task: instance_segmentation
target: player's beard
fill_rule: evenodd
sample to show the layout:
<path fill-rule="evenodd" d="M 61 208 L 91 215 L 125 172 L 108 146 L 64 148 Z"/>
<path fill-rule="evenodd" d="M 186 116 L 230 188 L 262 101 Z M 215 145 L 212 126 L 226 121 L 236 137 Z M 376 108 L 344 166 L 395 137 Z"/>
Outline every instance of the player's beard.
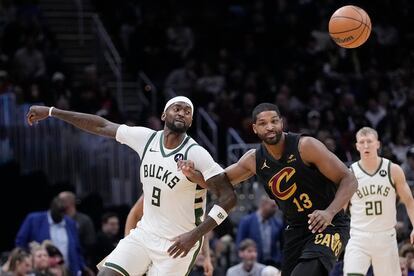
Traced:
<path fill-rule="evenodd" d="M 276 131 L 275 134 L 275 136 L 271 138 L 266 137 L 266 134 L 258 135 L 261 140 L 265 143 L 269 145 L 276 145 L 281 139 L 283 131 L 279 132 Z"/>
<path fill-rule="evenodd" d="M 185 133 L 188 129 L 189 128 L 185 123 L 183 124 L 178 123 L 176 126 L 175 121 L 175 120 L 171 121 L 166 121 L 166 126 L 171 130 L 174 132 L 179 133 Z"/>

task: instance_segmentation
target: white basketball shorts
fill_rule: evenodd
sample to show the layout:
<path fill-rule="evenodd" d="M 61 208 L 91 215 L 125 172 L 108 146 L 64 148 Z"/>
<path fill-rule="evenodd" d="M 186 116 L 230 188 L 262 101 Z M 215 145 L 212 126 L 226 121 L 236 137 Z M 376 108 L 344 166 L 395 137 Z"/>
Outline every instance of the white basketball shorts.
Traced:
<path fill-rule="evenodd" d="M 366 275 L 367 271 L 372 263 L 375 276 L 400 276 L 401 273 L 399 261 L 398 248 L 395 229 L 382 232 L 367 232 L 351 229 L 350 234 L 350 240 L 349 240 L 345 250 L 344 263 L 344 276 L 349 274 L 354 275 Z"/>
<path fill-rule="evenodd" d="M 103 266 L 112 269 L 125 276 L 139 276 L 147 273 L 147 276 L 168 276 L 185 275 L 191 268 L 201 248 L 202 241 L 197 242 L 187 255 L 186 257 L 171 258 L 166 250 L 174 243 L 167 239 L 161 238 L 138 227 L 131 231 L 129 235 L 122 239 L 117 246 L 103 261 Z"/>

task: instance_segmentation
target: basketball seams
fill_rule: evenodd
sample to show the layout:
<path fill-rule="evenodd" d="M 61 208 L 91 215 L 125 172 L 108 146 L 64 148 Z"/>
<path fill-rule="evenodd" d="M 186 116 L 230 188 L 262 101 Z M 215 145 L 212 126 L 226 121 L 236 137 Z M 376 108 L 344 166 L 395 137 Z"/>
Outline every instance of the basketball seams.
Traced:
<path fill-rule="evenodd" d="M 361 21 L 351 17 L 343 16 L 334 16 L 332 17 L 331 17 L 330 21 L 336 18 L 340 18 L 351 19 L 351 20 L 359 22 L 361 24 L 357 27 L 352 29 L 349 29 L 344 31 L 331 33 L 331 32 L 328 33 L 333 34 L 338 34 L 351 31 L 356 30 L 360 28 L 364 22 Z"/>
<path fill-rule="evenodd" d="M 350 5 L 350 9 L 351 8 L 354 10 L 359 14 L 361 18 L 361 22 L 363 22 L 364 19 L 363 16 L 364 18 L 363 14 L 360 13 L 359 9 L 352 5 Z"/>
<path fill-rule="evenodd" d="M 331 37 L 335 42 L 335 43 L 344 48 L 355 48 L 361 45 L 367 40 L 370 35 L 372 27 L 370 18 L 368 14 L 362 9 L 356 6 L 348 5 L 341 8 L 334 12 L 329 21 L 329 26 L 328 31 Z"/>
<path fill-rule="evenodd" d="M 346 44 L 340 44 L 345 47 L 351 45 L 356 42 L 357 42 L 364 32 L 367 27 L 368 27 L 366 23 L 361 22 L 362 24 L 360 25 L 364 24 L 364 27 L 357 37 L 351 42 Z M 358 46 L 360 46 L 359 44 Z"/>

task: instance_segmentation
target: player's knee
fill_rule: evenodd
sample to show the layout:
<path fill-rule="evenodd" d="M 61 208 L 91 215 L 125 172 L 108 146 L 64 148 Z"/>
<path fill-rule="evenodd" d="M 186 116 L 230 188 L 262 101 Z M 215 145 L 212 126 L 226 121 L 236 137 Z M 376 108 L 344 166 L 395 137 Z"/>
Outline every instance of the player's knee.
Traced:
<path fill-rule="evenodd" d="M 311 259 L 309 260 L 303 260 L 297 264 L 294 270 L 292 271 L 291 276 L 301 276 L 305 275 L 310 276 L 328 276 L 328 273 L 329 274 L 327 270 L 324 266 L 319 259 Z"/>
<path fill-rule="evenodd" d="M 112 269 L 105 267 L 100 270 L 99 271 L 97 275 L 98 276 L 126 276 Z"/>

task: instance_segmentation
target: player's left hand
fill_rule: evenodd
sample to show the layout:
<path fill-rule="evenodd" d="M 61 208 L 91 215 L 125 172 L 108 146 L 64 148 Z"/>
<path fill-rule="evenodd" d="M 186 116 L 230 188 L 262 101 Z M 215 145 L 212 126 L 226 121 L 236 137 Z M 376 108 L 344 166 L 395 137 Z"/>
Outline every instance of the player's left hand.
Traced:
<path fill-rule="evenodd" d="M 325 230 L 327 226 L 332 225 L 332 220 L 334 216 L 331 211 L 325 210 L 315 210 L 314 212 L 308 215 L 309 219 L 308 221 L 309 227 L 309 228 L 312 232 L 313 233 L 319 232 L 320 233 Z"/>
<path fill-rule="evenodd" d="M 186 233 L 185 233 L 174 238 L 171 240 L 174 242 L 173 244 L 168 250 L 169 255 L 173 257 L 174 258 L 181 257 L 185 257 L 197 241 L 198 239 L 191 231 Z"/>
<path fill-rule="evenodd" d="M 205 183 L 203 176 L 200 171 L 196 170 L 194 164 L 194 162 L 190 160 L 178 160 L 177 162 L 177 166 L 178 170 L 181 170 L 182 172 L 191 182 L 199 184 L 202 188 L 207 188 L 207 185 Z"/>
<path fill-rule="evenodd" d="M 413 229 L 410 234 L 410 243 L 413 244 L 414 244 L 414 229 Z"/>
<path fill-rule="evenodd" d="M 209 256 L 206 256 L 203 263 L 204 275 L 207 276 L 212 276 L 213 274 L 214 268 L 212 264 L 211 259 Z"/>

